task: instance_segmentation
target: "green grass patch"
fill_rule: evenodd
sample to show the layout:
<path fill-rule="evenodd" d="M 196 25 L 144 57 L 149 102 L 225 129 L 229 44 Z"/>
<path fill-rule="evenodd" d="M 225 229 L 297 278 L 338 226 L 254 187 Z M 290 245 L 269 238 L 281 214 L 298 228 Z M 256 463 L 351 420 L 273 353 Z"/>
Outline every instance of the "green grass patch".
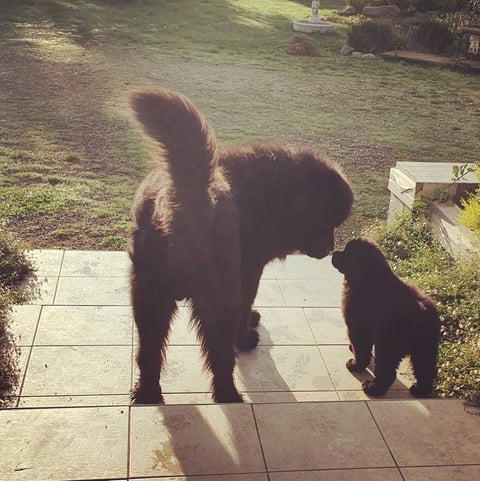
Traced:
<path fill-rule="evenodd" d="M 343 237 L 359 231 L 375 217 L 385 217 L 389 194 L 386 188 L 389 168 L 397 161 L 476 161 L 480 96 L 476 78 L 453 72 L 398 64 L 341 57 L 337 53 L 346 39 L 351 20 L 335 16 L 334 10 L 344 5 L 338 0 L 323 2 L 320 15 L 335 19 L 335 34 L 303 36 L 321 52 L 318 58 L 288 56 L 284 48 L 297 33 L 292 31 L 292 20 L 310 16 L 310 1 L 171 0 L 109 1 L 37 0 L 11 3 L 0 8 L 0 47 L 2 51 L 2 113 L 4 121 L 0 123 L 0 191 L 6 204 L 0 207 L 0 222 L 34 247 L 124 248 L 132 194 L 150 166 L 147 147 L 131 124 L 125 94 L 134 88 L 168 86 L 189 96 L 212 124 L 221 147 L 265 138 L 310 146 L 339 162 L 353 185 L 356 198 L 353 214 L 343 229 Z"/>

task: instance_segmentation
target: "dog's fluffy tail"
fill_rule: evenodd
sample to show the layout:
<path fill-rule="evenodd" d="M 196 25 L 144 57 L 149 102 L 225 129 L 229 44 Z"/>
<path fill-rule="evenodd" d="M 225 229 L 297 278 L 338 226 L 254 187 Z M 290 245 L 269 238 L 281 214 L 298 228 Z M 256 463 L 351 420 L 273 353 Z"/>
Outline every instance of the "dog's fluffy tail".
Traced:
<path fill-rule="evenodd" d="M 168 162 L 168 168 L 177 194 L 185 193 L 188 198 L 192 199 L 198 196 L 204 197 L 214 179 L 218 163 L 215 135 L 199 111 L 185 97 L 167 90 L 137 91 L 130 97 L 131 108 L 146 134 L 159 144 L 163 151 L 163 156 Z"/>

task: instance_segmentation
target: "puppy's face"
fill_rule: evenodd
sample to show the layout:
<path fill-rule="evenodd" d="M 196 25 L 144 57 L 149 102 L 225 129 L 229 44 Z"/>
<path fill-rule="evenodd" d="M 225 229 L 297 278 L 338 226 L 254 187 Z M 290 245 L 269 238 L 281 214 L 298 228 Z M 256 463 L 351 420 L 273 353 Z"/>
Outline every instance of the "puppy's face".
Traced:
<path fill-rule="evenodd" d="M 332 265 L 343 274 L 347 280 L 359 281 L 374 277 L 382 270 L 388 269 L 388 264 L 383 254 L 378 246 L 373 242 L 366 238 L 359 238 L 353 240 L 348 243 L 343 251 L 335 251 L 332 256 Z"/>

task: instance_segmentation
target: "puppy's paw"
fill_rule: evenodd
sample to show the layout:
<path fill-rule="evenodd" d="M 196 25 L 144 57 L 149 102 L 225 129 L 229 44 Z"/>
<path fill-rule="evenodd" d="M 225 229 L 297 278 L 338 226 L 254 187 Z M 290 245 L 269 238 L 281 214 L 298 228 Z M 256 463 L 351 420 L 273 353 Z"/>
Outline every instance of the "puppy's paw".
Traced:
<path fill-rule="evenodd" d="M 379 388 L 374 380 L 367 380 L 362 383 L 362 388 L 365 394 L 369 395 L 370 396 L 380 396 L 384 394 L 388 390 L 381 388 Z"/>
<path fill-rule="evenodd" d="M 131 400 L 132 404 L 164 404 L 164 399 L 160 387 L 148 389 L 145 388 L 140 384 L 138 382 L 131 394 Z"/>
<path fill-rule="evenodd" d="M 252 329 L 245 333 L 237 339 L 236 347 L 241 351 L 249 351 L 254 349 L 258 345 L 259 339 L 259 333 L 254 329 Z"/>
<path fill-rule="evenodd" d="M 346 368 L 351 372 L 360 372 L 365 370 L 365 367 L 362 366 L 357 363 L 355 359 L 349 359 L 346 364 Z"/>
<path fill-rule="evenodd" d="M 418 384 L 413 384 L 410 388 L 410 392 L 412 396 L 419 398 L 427 398 L 431 397 L 432 394 L 431 389 L 427 389 L 419 387 Z"/>
<path fill-rule="evenodd" d="M 249 317 L 251 327 L 255 328 L 258 327 L 261 317 L 260 313 L 258 311 L 254 310 L 252 310 L 250 314 L 250 319 Z"/>

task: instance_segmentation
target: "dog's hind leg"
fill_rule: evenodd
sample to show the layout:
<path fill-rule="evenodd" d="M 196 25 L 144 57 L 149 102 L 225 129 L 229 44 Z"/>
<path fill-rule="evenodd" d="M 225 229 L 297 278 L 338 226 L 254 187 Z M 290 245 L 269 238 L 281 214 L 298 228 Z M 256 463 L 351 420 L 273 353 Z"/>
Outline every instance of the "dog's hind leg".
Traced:
<path fill-rule="evenodd" d="M 411 357 L 411 362 L 417 383 L 412 385 L 409 392 L 416 397 L 429 397 L 432 395 L 434 382 L 437 375 L 437 353 L 438 349 L 436 339 L 425 340 L 425 343 L 419 343 L 412 348 Z"/>
<path fill-rule="evenodd" d="M 234 338 L 237 322 L 238 310 L 225 306 L 211 304 L 210 299 L 203 301 L 193 298 L 192 303 L 192 316 L 198 330 L 198 334 L 201 341 L 202 350 L 205 356 L 205 365 L 212 374 L 212 388 L 214 401 L 220 403 L 240 402 L 244 401 L 234 385 L 233 374 L 235 363 Z"/>
<path fill-rule="evenodd" d="M 140 371 L 138 380 L 132 393 L 132 401 L 139 404 L 156 404 L 164 402 L 159 382 L 171 320 L 175 313 L 177 308 L 175 299 L 158 281 L 155 275 L 147 275 L 143 273 L 132 277 L 132 299 L 135 321 L 137 328 L 139 346 L 137 356 L 137 363 Z"/>
<path fill-rule="evenodd" d="M 375 379 L 364 381 L 362 385 L 365 394 L 372 396 L 381 396 L 387 391 L 396 379 L 396 371 L 400 362 L 406 351 L 401 344 L 401 337 L 394 334 L 392 339 L 386 339 L 383 337 L 381 342 L 379 341 L 375 343 L 375 370 L 374 368 Z M 400 345 L 395 344 L 399 338 Z"/>

